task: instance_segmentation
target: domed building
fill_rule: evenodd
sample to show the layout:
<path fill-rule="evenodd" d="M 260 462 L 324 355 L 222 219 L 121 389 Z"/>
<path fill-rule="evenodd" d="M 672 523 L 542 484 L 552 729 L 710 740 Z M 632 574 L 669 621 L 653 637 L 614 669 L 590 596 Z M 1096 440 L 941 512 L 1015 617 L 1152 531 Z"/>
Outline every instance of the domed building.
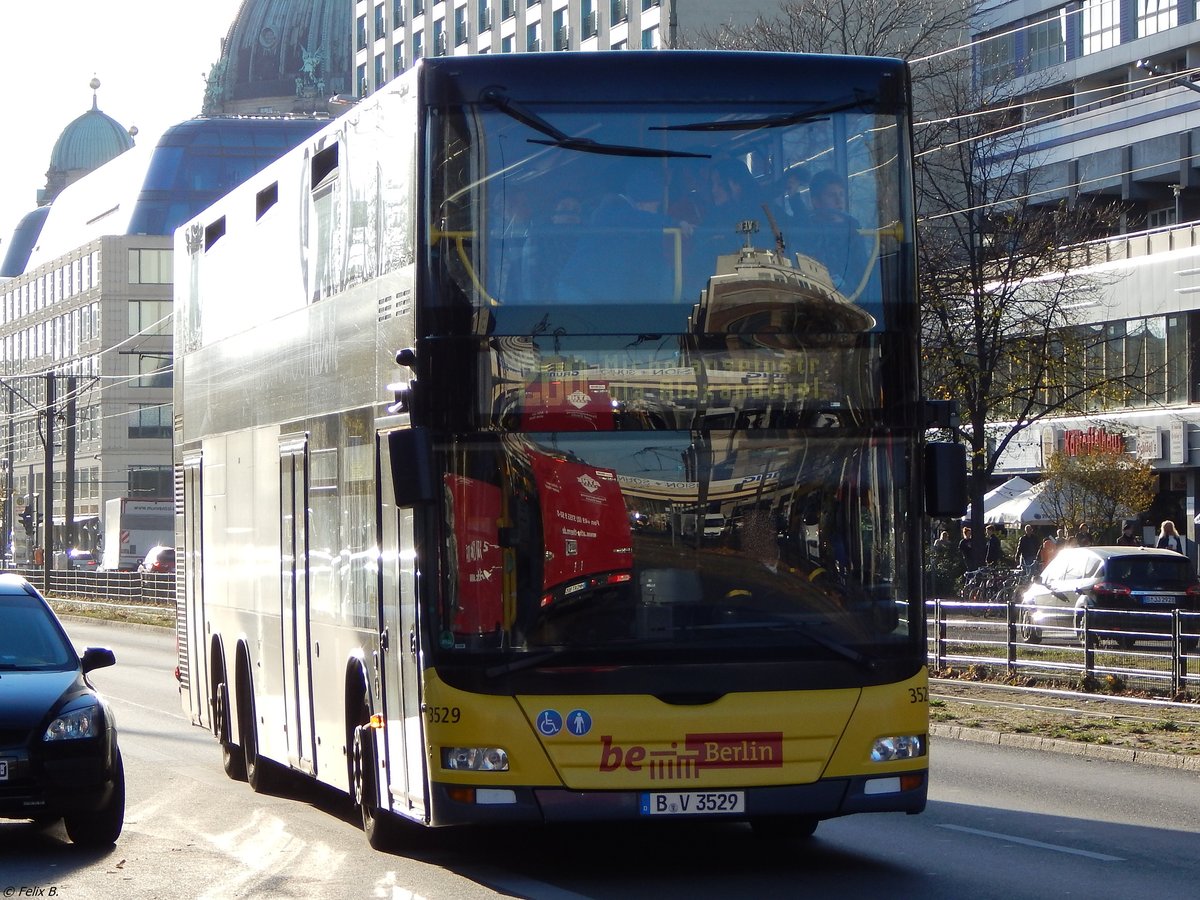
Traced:
<path fill-rule="evenodd" d="M 203 110 L 205 116 L 314 114 L 326 112 L 329 97 L 352 90 L 353 80 L 352 9 L 346 0 L 244 0 L 223 44 L 221 58 L 210 71 Z"/>
<path fill-rule="evenodd" d="M 97 94 L 101 82 L 94 77 L 90 83 L 93 94 L 92 108 L 66 126 L 55 143 L 46 175 L 46 186 L 37 192 L 37 206 L 47 205 L 66 187 L 132 147 L 137 129 L 128 129 L 98 109 Z"/>

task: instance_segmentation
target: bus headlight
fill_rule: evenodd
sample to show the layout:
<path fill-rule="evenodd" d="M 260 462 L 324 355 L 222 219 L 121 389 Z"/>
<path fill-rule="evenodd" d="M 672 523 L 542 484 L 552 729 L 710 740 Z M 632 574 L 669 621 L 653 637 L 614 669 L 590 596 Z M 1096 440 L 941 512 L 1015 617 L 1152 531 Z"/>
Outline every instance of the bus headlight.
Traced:
<path fill-rule="evenodd" d="M 509 771 L 509 762 L 506 751 L 500 748 L 478 747 L 443 747 L 441 751 L 443 768 L 454 770 L 491 771 Z"/>
<path fill-rule="evenodd" d="M 902 735 L 877 738 L 873 744 L 870 757 L 873 762 L 886 762 L 923 757 L 926 753 L 926 740 L 924 735 Z"/>

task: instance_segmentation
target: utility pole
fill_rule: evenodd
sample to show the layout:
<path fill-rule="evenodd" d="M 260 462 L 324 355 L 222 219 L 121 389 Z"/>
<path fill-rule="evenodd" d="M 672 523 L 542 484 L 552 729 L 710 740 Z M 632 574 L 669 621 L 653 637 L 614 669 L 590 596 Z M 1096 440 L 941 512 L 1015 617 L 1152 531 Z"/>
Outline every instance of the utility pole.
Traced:
<path fill-rule="evenodd" d="M 53 371 L 46 373 L 45 442 L 43 505 L 44 513 L 42 538 L 44 590 L 50 591 L 50 574 L 53 568 L 53 554 L 52 550 L 54 485 L 53 476 L 54 435 L 56 396 L 56 374 Z"/>
<path fill-rule="evenodd" d="M 65 427 L 65 463 L 64 522 L 65 548 L 67 552 L 76 546 L 75 520 L 76 490 L 75 458 L 76 452 L 76 414 L 77 376 L 67 376 L 66 418 Z"/>
<path fill-rule="evenodd" d="M 15 436 L 15 393 L 10 387 L 7 391 L 8 397 L 8 418 L 6 464 L 6 494 L 7 498 L 3 528 L 4 545 L 3 552 L 0 556 L 4 565 L 15 564 L 15 549 L 13 534 L 15 520 L 14 475 L 13 471 L 15 456 L 14 440 Z M 13 559 L 9 559 L 10 549 L 13 553 Z"/>

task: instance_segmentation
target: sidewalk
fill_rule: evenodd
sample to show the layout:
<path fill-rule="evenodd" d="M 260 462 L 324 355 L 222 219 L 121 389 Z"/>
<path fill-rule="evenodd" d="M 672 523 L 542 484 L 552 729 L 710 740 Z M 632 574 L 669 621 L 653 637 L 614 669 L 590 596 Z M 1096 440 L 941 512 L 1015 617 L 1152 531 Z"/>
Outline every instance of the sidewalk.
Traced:
<path fill-rule="evenodd" d="M 930 733 L 934 747 L 938 739 L 970 741 L 1018 749 L 1063 753 L 1080 757 L 1155 766 L 1200 773 L 1200 703 L 1173 703 L 1145 698 L 1116 697 L 1060 691 L 1039 691 L 978 682 L 932 679 L 931 684 Z"/>

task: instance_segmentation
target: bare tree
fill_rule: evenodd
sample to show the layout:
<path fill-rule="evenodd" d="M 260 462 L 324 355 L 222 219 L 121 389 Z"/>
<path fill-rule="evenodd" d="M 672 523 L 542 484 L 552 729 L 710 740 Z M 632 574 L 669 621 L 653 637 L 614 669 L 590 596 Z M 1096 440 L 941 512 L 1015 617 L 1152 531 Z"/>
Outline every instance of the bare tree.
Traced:
<path fill-rule="evenodd" d="M 916 128 L 918 205 L 921 218 L 921 290 L 925 389 L 930 396 L 957 400 L 962 421 L 956 435 L 969 449 L 973 526 L 983 525 L 983 498 L 1003 453 L 1017 436 L 1048 416 L 1086 413 L 1099 407 L 1108 394 L 1130 392 L 1134 373 L 1114 372 L 1095 362 L 1104 358 L 1105 330 L 1082 323 L 1078 310 L 1094 303 L 1113 280 L 1079 265 L 1082 244 L 1115 232 L 1121 211 L 1115 206 L 1041 202 L 1036 189 L 1037 158 L 1029 149 L 1029 133 L 1021 105 L 995 90 L 980 89 L 976 74 L 965 63 L 922 84 L 941 114 Z"/>
<path fill-rule="evenodd" d="M 778 16 L 758 16 L 753 24 L 742 26 L 726 25 L 713 29 L 702 29 L 687 39 L 688 45 L 722 49 L 785 52 L 804 52 L 896 57 L 907 60 L 931 55 L 961 42 L 977 0 L 828 0 L 780 0 Z"/>

